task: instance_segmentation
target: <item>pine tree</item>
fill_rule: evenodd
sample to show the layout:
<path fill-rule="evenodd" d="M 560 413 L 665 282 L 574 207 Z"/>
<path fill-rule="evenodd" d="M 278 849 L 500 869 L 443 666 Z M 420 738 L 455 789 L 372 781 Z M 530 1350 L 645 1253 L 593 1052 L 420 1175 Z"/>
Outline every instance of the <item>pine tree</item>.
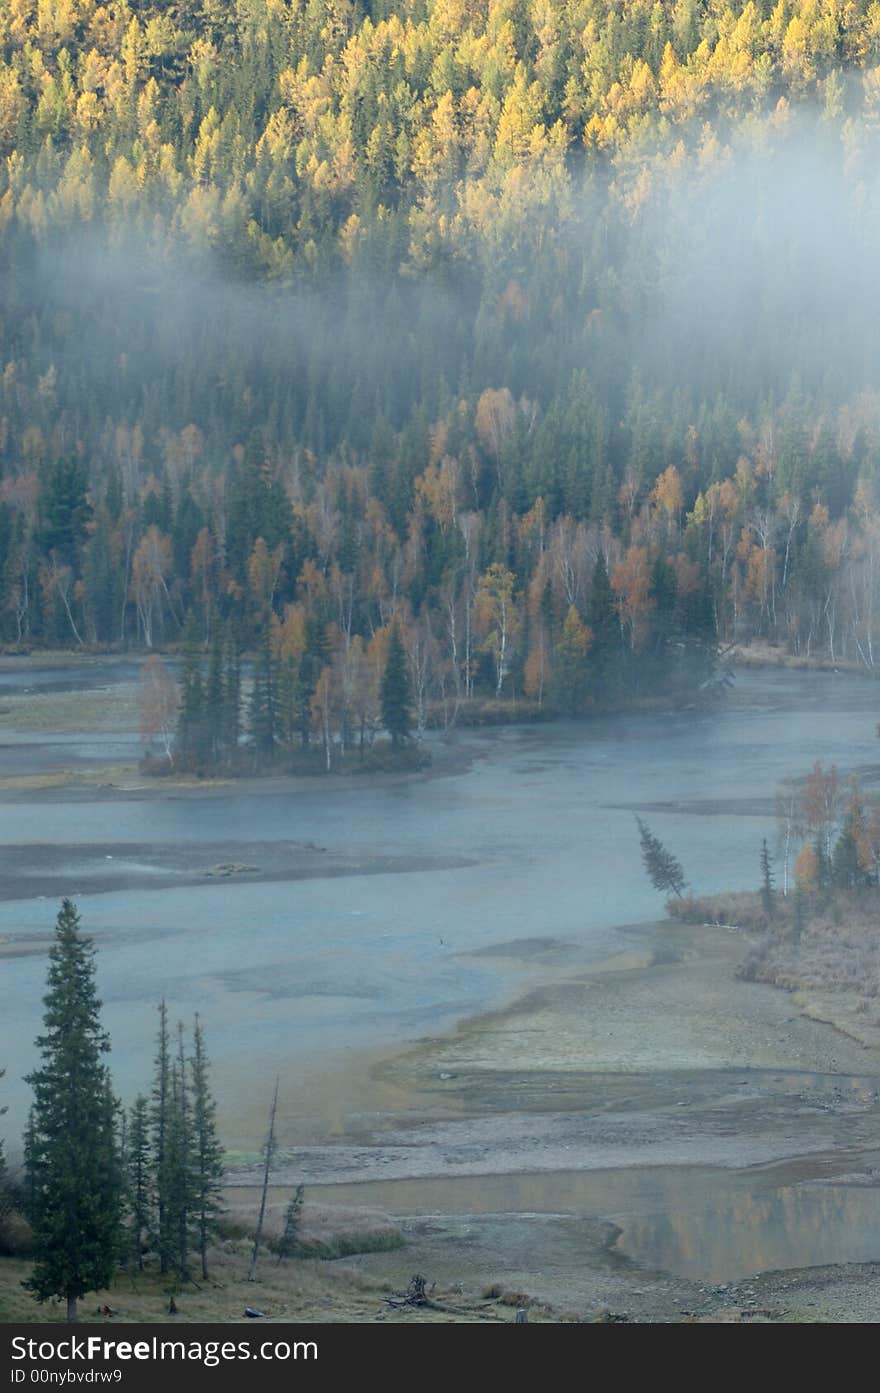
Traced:
<path fill-rule="evenodd" d="M 326 627 L 315 613 L 309 612 L 306 617 L 305 632 L 305 646 L 298 667 L 294 701 L 302 748 L 307 749 L 309 745 L 312 714 L 312 701 L 320 675 L 328 657 L 327 648 Z"/>
<path fill-rule="evenodd" d="M 143 1244 L 145 1235 L 149 1232 L 151 1220 L 151 1161 L 149 1104 L 144 1095 L 138 1095 L 131 1110 L 128 1133 L 127 1170 L 130 1217 L 131 1247 L 137 1270 L 143 1270 Z"/>
<path fill-rule="evenodd" d="M 647 873 L 655 889 L 677 898 L 681 897 L 686 887 L 686 883 L 682 867 L 675 857 L 663 847 L 661 843 L 640 818 L 635 817 L 639 829 L 642 858 Z"/>
<path fill-rule="evenodd" d="M 208 735 L 205 708 L 205 696 L 201 662 L 198 649 L 198 631 L 194 614 L 190 612 L 187 616 L 183 636 L 183 667 L 181 679 L 181 700 L 177 732 L 177 747 L 183 762 L 199 762 L 206 752 L 206 739 Z"/>
<path fill-rule="evenodd" d="M 254 666 L 253 683 L 250 706 L 250 725 L 255 753 L 259 759 L 270 761 L 275 750 L 279 722 L 278 721 L 276 679 L 276 664 L 272 655 L 270 630 L 267 622 L 261 636 L 259 652 Z"/>
<path fill-rule="evenodd" d="M 223 687 L 223 731 L 222 736 L 223 748 L 227 758 L 234 764 L 237 758 L 241 731 L 241 663 L 238 637 L 234 621 L 228 621 L 225 646 L 225 669 Z"/>
<path fill-rule="evenodd" d="M 56 923 L 56 940 L 50 952 L 44 1020 L 45 1032 L 36 1042 L 43 1064 L 27 1078 L 34 1091 L 33 1125 L 28 1161 L 32 1174 L 33 1201 L 31 1219 L 34 1235 L 34 1271 L 26 1285 L 40 1303 L 55 1296 L 67 1300 L 67 1321 L 76 1321 L 78 1299 L 87 1292 L 105 1287 L 111 1282 L 122 1245 L 121 1220 L 122 1188 L 115 1124 L 116 1109 L 104 1056 L 109 1052 L 109 1039 L 99 1023 L 100 1002 L 95 991 L 94 946 L 79 934 L 79 917 L 70 899 L 64 900 Z"/>
<path fill-rule="evenodd" d="M 775 910 L 775 897 L 773 869 L 766 838 L 762 842 L 760 861 L 762 877 L 761 896 L 763 908 L 768 917 L 772 918 Z"/>
<path fill-rule="evenodd" d="M 193 1181 L 192 1205 L 203 1279 L 208 1279 L 207 1252 L 209 1241 L 216 1233 L 219 1216 L 222 1212 L 221 1187 L 223 1172 L 223 1152 L 216 1133 L 216 1105 L 209 1086 L 209 1063 L 205 1049 L 203 1028 L 196 1014 L 193 1039 L 193 1054 L 191 1062 L 193 1114 Z"/>
<path fill-rule="evenodd" d="M 213 763 L 218 763 L 222 756 L 224 747 L 224 687 L 222 637 L 219 626 L 215 626 L 208 671 L 204 705 L 207 728 L 207 741 Z"/>
<path fill-rule="evenodd" d="M 590 675 L 593 691 L 599 700 L 607 701 L 615 673 L 615 659 L 619 650 L 620 623 L 615 609 L 613 592 L 603 552 L 599 550 L 592 575 L 589 603 L 587 607 L 586 619 L 593 636 L 590 658 Z"/>
<path fill-rule="evenodd" d="M 284 1228 L 278 1244 L 278 1263 L 294 1254 L 297 1246 L 304 1196 L 304 1184 L 299 1184 L 292 1196 L 285 1212 Z"/>
<path fill-rule="evenodd" d="M 152 1133 L 152 1163 L 155 1186 L 156 1208 L 156 1245 L 159 1255 L 161 1273 L 166 1274 L 169 1270 L 172 1245 L 169 1223 L 171 1182 L 168 1141 L 171 1106 L 171 1066 L 166 1004 L 163 998 L 158 1007 L 159 1023 L 152 1095 L 151 1129 Z"/>
<path fill-rule="evenodd" d="M 860 853 L 860 846 L 864 844 L 865 834 L 865 814 L 860 794 L 855 787 L 851 795 L 848 809 L 839 838 L 835 844 L 831 860 L 831 877 L 835 885 L 841 888 L 852 890 L 867 883 L 868 877 L 865 871 Z"/>
<path fill-rule="evenodd" d="M 167 1223 L 171 1264 L 181 1282 L 190 1280 L 190 1253 L 193 1216 L 193 1135 L 189 1087 L 183 1043 L 183 1027 L 178 1025 L 178 1053 L 171 1066 L 166 1162 L 168 1178 Z"/>
<path fill-rule="evenodd" d="M 391 632 L 385 669 L 381 687 L 381 707 L 383 723 L 391 736 L 392 744 L 395 748 L 407 739 L 412 728 L 412 699 L 405 652 L 396 622 Z"/>

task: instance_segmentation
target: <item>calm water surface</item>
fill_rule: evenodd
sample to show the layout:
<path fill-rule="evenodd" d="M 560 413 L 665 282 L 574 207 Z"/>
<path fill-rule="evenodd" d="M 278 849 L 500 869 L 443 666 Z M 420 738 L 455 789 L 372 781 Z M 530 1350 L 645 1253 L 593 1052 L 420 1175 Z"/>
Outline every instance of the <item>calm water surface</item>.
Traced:
<path fill-rule="evenodd" d="M 784 774 L 805 772 L 817 757 L 868 773 L 880 763 L 876 728 L 880 694 L 872 681 L 848 674 L 740 673 L 732 702 L 719 712 L 629 717 L 461 735 L 462 743 L 482 752 L 466 774 L 380 787 L 361 781 L 342 791 L 315 785 L 296 794 L 112 801 L 0 803 L 0 838 L 6 846 L 36 842 L 60 848 L 46 897 L 0 902 L 0 935 L 50 931 L 62 892 L 73 895 L 99 950 L 99 978 L 118 1089 L 127 1099 L 149 1082 L 155 1003 L 164 993 L 174 1016 L 200 1011 L 206 1021 L 221 1105 L 234 1111 L 231 1088 L 309 1063 L 331 1067 L 353 1048 L 416 1038 L 509 995 L 516 980 L 469 951 L 518 938 L 546 935 L 579 942 L 600 958 L 618 946 L 614 926 L 655 917 L 662 906 L 642 873 L 632 809 L 638 809 L 679 859 L 697 892 L 755 884 L 761 838 L 774 834 L 768 799 Z M 126 844 L 237 842 L 236 859 L 250 862 L 247 843 L 291 839 L 359 855 L 469 857 L 474 864 L 463 868 L 246 885 L 226 882 L 200 887 L 77 896 L 76 863 L 62 845 L 95 844 L 108 856 L 124 855 Z M 19 1127 L 28 1095 L 20 1077 L 35 1063 L 31 1042 L 39 1026 L 46 960 L 39 954 L 0 962 L 0 1063 L 7 1065 L 8 1136 Z M 124 664 L 106 673 L 106 681 L 131 680 Z M 41 768 L 47 752 L 37 740 L 30 748 Z M 134 753 L 135 734 L 112 738 Z M 74 735 L 59 746 L 59 760 L 78 741 Z M 100 750 L 93 737 L 82 737 L 82 750 Z"/>

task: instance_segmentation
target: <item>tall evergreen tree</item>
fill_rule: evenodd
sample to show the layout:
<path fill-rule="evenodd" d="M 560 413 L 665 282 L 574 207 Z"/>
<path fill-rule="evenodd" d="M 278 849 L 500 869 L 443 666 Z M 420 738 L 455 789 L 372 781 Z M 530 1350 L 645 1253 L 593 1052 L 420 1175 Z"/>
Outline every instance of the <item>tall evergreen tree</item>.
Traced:
<path fill-rule="evenodd" d="M 223 649 L 220 627 L 216 625 L 214 631 L 204 698 L 204 710 L 207 729 L 206 736 L 206 744 L 213 763 L 218 763 L 224 754 L 225 718 Z"/>
<path fill-rule="evenodd" d="M 193 1053 L 191 1063 L 192 1087 L 192 1176 L 192 1207 L 201 1266 L 202 1278 L 208 1279 L 207 1254 L 209 1242 L 216 1232 L 219 1217 L 222 1212 L 221 1187 L 223 1172 L 223 1153 L 216 1131 L 216 1106 L 209 1084 L 209 1063 L 205 1048 L 203 1027 L 196 1014 L 193 1037 Z"/>
<path fill-rule="evenodd" d="M 593 568 L 589 602 L 587 606 L 586 619 L 593 636 L 590 657 L 590 675 L 594 693 L 599 700 L 607 701 L 616 673 L 616 661 L 620 645 L 620 626 L 614 604 L 614 597 L 604 555 L 600 548 Z"/>
<path fill-rule="evenodd" d="M 662 844 L 639 817 L 635 817 L 639 830 L 643 864 L 655 889 L 678 898 L 682 896 L 686 887 L 685 877 L 680 863 Z"/>
<path fill-rule="evenodd" d="M 772 918 L 775 910 L 775 897 L 774 878 L 771 859 L 766 838 L 762 842 L 760 861 L 762 878 L 761 893 L 762 905 L 768 917 Z"/>
<path fill-rule="evenodd" d="M 839 837 L 834 847 L 831 862 L 831 877 L 835 886 L 851 890 L 868 883 L 869 878 L 863 865 L 860 850 L 865 838 L 865 814 L 860 794 L 854 788 Z"/>
<path fill-rule="evenodd" d="M 182 762 L 199 762 L 204 758 L 209 737 L 205 706 L 205 695 L 197 625 L 195 616 L 191 611 L 187 616 L 183 633 L 183 668 L 181 680 L 181 699 L 177 732 L 177 746 Z"/>
<path fill-rule="evenodd" d="M 73 562 L 85 537 L 92 510 L 88 500 L 88 479 L 85 466 L 80 460 L 60 459 L 53 462 L 44 472 L 39 541 L 46 553 L 55 555 L 66 564 Z"/>
<path fill-rule="evenodd" d="M 151 1209 L 151 1163 L 149 1103 L 146 1097 L 139 1095 L 131 1109 L 126 1160 L 130 1217 L 131 1245 L 133 1259 L 138 1270 L 143 1270 L 143 1246 L 145 1235 L 149 1232 L 152 1214 Z"/>
<path fill-rule="evenodd" d="M 223 692 L 223 748 L 228 759 L 235 763 L 237 757 L 241 730 L 241 660 L 239 640 L 236 625 L 231 619 L 226 626 Z"/>
<path fill-rule="evenodd" d="M 276 664 L 272 654 L 270 626 L 267 620 L 261 635 L 259 651 L 254 665 L 253 682 L 250 706 L 250 725 L 255 753 L 258 759 L 270 760 L 275 750 L 279 723 L 277 705 Z"/>
<path fill-rule="evenodd" d="M 289 1201 L 285 1213 L 284 1227 L 278 1245 L 278 1263 L 293 1255 L 296 1250 L 301 1222 L 301 1217 L 304 1200 L 304 1184 L 299 1184 Z"/>
<path fill-rule="evenodd" d="M 27 1078 L 34 1091 L 33 1127 L 29 1150 L 33 1198 L 31 1219 L 34 1235 L 34 1270 L 26 1285 L 40 1303 L 56 1296 L 66 1300 L 68 1321 L 76 1321 L 78 1298 L 110 1284 L 121 1249 L 122 1187 L 115 1124 L 115 1104 L 104 1056 L 109 1052 L 109 1040 L 99 1021 L 100 1003 L 95 990 L 94 944 L 79 933 L 79 917 L 72 902 L 65 898 L 57 919 L 55 943 L 50 951 L 43 1033 L 36 1042 L 43 1064 Z"/>
<path fill-rule="evenodd" d="M 381 707 L 383 723 L 391 736 L 392 744 L 395 748 L 407 739 L 412 729 L 412 697 L 405 652 L 396 621 L 391 632 L 386 663 L 381 686 Z"/>
<path fill-rule="evenodd" d="M 171 1067 L 171 1085 L 167 1140 L 168 1202 L 167 1216 L 171 1264 L 182 1282 L 191 1278 L 190 1265 L 191 1233 L 193 1218 L 193 1134 L 189 1087 L 183 1041 L 183 1027 L 178 1025 L 178 1051 Z"/>
<path fill-rule="evenodd" d="M 166 1003 L 163 998 L 158 1007 L 159 1022 L 152 1094 L 151 1129 L 152 1135 L 152 1162 L 155 1185 L 156 1211 L 156 1245 L 159 1255 L 161 1273 L 166 1274 L 169 1270 L 172 1247 L 169 1218 L 170 1206 L 171 1174 L 169 1164 L 169 1135 L 171 1108 L 171 1065 Z"/>

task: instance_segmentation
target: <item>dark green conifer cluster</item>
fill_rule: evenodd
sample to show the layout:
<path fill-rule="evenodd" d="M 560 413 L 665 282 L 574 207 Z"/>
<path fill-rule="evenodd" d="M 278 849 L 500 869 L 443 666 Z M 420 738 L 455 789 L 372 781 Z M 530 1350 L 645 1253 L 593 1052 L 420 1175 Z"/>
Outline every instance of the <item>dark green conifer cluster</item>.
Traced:
<path fill-rule="evenodd" d="M 42 1063 L 28 1078 L 35 1094 L 24 1139 L 23 1207 L 33 1230 L 34 1266 L 26 1285 L 40 1302 L 59 1297 L 67 1302 L 68 1319 L 76 1319 L 77 1302 L 85 1293 L 110 1287 L 120 1264 L 142 1270 L 146 1254 L 157 1254 L 161 1273 L 172 1274 L 178 1283 L 190 1280 L 196 1267 L 207 1278 L 208 1251 L 221 1213 L 222 1150 L 218 1139 L 203 1028 L 197 1016 L 190 1050 L 180 1025 L 175 1050 L 171 1049 L 165 1003 L 160 1004 L 158 1041 L 152 1102 L 139 1095 L 127 1116 L 114 1096 L 106 1058 L 111 1044 L 100 1023 L 100 1001 L 96 994 L 94 944 L 81 934 L 76 906 L 66 899 L 59 914 L 49 967 L 43 1033 L 37 1041 Z"/>

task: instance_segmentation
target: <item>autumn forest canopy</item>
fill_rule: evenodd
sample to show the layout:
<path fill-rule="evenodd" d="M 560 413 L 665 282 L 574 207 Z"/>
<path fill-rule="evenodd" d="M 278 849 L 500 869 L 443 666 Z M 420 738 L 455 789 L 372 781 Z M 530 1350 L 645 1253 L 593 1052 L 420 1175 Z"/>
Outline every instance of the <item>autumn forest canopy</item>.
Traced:
<path fill-rule="evenodd" d="M 217 699 L 241 651 L 261 655 L 260 727 L 271 745 L 381 725 L 380 692 L 394 625 L 404 641 L 414 722 L 484 697 L 573 714 L 656 691 L 693 693 L 708 676 L 719 644 L 756 637 L 873 666 L 880 581 L 880 353 L 878 347 L 880 204 L 880 3 L 784 0 L 774 5 L 623 0 L 403 0 L 96 5 L 93 0 L 3 0 L 0 15 L 0 641 L 8 644 L 161 646 L 216 645 Z"/>

